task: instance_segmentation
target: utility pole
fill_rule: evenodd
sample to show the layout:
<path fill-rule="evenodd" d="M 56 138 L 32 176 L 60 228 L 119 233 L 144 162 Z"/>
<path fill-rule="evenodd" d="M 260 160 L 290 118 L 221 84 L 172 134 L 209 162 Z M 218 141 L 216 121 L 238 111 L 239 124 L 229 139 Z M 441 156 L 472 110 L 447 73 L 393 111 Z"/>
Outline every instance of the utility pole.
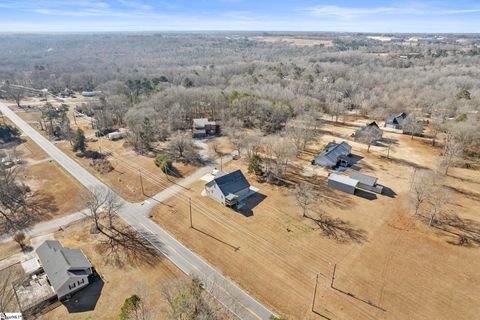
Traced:
<path fill-rule="evenodd" d="M 317 272 L 316 277 L 314 289 L 312 301 L 312 304 L 311 311 L 314 312 L 314 308 L 316 297 L 317 288 L 318 284 L 318 279 L 319 275 Z"/>
<path fill-rule="evenodd" d="M 220 157 L 221 170 L 223 173 L 223 158 L 221 154 Z"/>
<path fill-rule="evenodd" d="M 336 264 L 335 262 L 333 272 L 331 280 L 331 288 L 334 288 L 334 284 L 336 269 Z"/>
<path fill-rule="evenodd" d="M 194 228 L 193 227 L 192 212 L 191 199 L 189 196 L 189 205 L 190 221 L 190 228 Z"/>
<path fill-rule="evenodd" d="M 142 194 L 145 195 L 143 183 L 142 174 L 141 169 L 139 169 L 140 180 L 141 186 Z"/>

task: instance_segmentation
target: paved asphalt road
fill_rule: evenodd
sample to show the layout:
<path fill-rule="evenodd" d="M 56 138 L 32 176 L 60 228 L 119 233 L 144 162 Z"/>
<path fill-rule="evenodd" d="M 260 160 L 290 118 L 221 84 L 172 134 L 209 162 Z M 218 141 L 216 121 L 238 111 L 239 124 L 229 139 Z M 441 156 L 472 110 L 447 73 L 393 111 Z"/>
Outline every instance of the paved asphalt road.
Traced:
<path fill-rule="evenodd" d="M 28 237 L 34 237 L 51 233 L 57 231 L 60 227 L 65 227 L 87 217 L 88 211 L 86 210 L 82 210 L 63 217 L 58 218 L 45 222 L 39 223 L 33 226 L 24 232 Z M 0 235 L 0 243 L 9 241 L 13 240 L 14 232 L 13 232 Z"/>
<path fill-rule="evenodd" d="M 147 218 L 146 214 L 153 205 L 135 204 L 122 199 L 124 206 L 118 215 L 146 238 L 161 252 L 180 269 L 187 274 L 196 274 L 203 280 L 207 289 L 223 304 L 241 319 L 268 319 L 273 313 L 247 293 L 183 245 L 159 226 Z M 52 158 L 88 189 L 101 187 L 108 188 L 106 185 L 65 154 L 18 116 L 4 104 L 0 102 L 0 111 L 14 123 Z M 164 200 L 178 187 L 172 186 L 170 190 L 164 190 L 167 192 L 157 194 L 154 198 Z M 212 167 L 205 167 L 196 172 L 192 178 L 186 180 L 187 183 L 209 171 L 211 171 Z"/>

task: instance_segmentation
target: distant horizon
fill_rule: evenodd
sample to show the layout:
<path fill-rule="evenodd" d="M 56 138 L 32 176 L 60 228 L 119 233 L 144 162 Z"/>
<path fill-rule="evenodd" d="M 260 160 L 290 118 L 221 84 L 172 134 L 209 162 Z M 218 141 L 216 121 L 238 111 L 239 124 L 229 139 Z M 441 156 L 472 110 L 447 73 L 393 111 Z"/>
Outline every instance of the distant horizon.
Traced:
<path fill-rule="evenodd" d="M 478 34 L 472 30 L 480 30 L 480 3 L 474 0 L 446 1 L 412 1 L 406 2 L 369 0 L 360 2 L 351 0 L 332 1 L 318 0 L 280 1 L 266 0 L 262 1 L 244 0 L 199 0 L 194 2 L 183 0 L 170 1 L 134 0 L 81 0 L 71 1 L 45 0 L 41 1 L 27 0 L 22 1 L 2 0 L 0 4 L 0 33 L 90 33 L 123 32 L 283 32 L 316 32 L 377 33 L 400 34 L 404 33 L 435 34 Z"/>
<path fill-rule="evenodd" d="M 320 34 L 324 33 L 339 34 L 350 34 L 381 35 L 458 35 L 473 36 L 480 35 L 480 32 L 399 32 L 378 32 L 348 31 L 314 31 L 308 30 L 304 31 L 300 30 L 145 30 L 141 31 L 121 30 L 117 30 L 115 31 L 0 31 L 0 35 L 14 35 L 18 34 L 27 35 L 34 35 L 63 34 L 67 35 L 82 34 L 139 34 L 186 33 L 184 34 L 193 33 L 203 34 L 210 33 L 243 33 L 248 34 L 263 33 L 280 34 L 284 35 L 289 33 L 302 35 L 303 34 Z"/>

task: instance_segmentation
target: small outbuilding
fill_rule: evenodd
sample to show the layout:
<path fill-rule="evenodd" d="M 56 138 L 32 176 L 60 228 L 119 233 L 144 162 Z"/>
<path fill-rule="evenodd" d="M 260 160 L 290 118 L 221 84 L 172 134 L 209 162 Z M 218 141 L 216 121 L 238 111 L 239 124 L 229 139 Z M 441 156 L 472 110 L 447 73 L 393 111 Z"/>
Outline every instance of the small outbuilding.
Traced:
<path fill-rule="evenodd" d="M 350 178 L 358 181 L 357 187 L 363 189 L 377 193 L 381 194 L 383 190 L 383 186 L 377 184 L 377 182 L 378 178 L 376 177 L 363 174 L 356 172 L 353 173 L 349 175 Z"/>
<path fill-rule="evenodd" d="M 336 143 L 335 141 L 328 143 L 324 150 L 312 161 L 312 164 L 328 167 L 332 168 L 338 166 L 336 165 L 343 166 L 347 166 L 351 164 L 351 161 L 349 157 L 351 153 L 351 147 L 348 143 L 344 141 L 340 143 Z"/>
<path fill-rule="evenodd" d="M 387 118 L 384 126 L 388 128 L 398 129 L 402 129 L 403 122 L 404 122 L 407 117 L 407 114 L 403 112 L 402 113 Z"/>
<path fill-rule="evenodd" d="M 193 119 L 193 128 L 192 130 L 194 139 L 195 138 L 201 138 L 203 137 L 215 135 L 219 133 L 220 126 L 214 121 L 210 121 L 206 118 L 200 118 L 196 119 Z"/>
<path fill-rule="evenodd" d="M 126 137 L 128 133 L 126 132 L 128 131 L 124 131 L 120 132 L 112 132 L 107 134 L 108 139 L 113 141 L 122 139 Z"/>
<path fill-rule="evenodd" d="M 342 191 L 350 194 L 354 194 L 358 184 L 358 180 L 353 179 L 347 176 L 331 173 L 328 177 L 328 187 Z"/>

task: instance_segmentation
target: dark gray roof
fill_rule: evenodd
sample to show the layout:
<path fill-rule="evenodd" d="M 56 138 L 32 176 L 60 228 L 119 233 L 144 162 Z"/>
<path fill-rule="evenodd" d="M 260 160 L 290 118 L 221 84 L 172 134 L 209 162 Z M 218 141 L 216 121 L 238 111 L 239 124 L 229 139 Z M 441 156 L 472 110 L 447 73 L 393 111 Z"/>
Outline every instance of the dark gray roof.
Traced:
<path fill-rule="evenodd" d="M 230 173 L 218 176 L 207 184 L 207 186 L 211 186 L 216 183 L 220 189 L 225 196 L 229 194 L 234 194 L 242 190 L 250 187 L 249 183 L 241 171 L 242 170 L 238 170 Z"/>
<path fill-rule="evenodd" d="M 351 179 L 358 180 L 360 183 L 374 187 L 376 183 L 378 179 L 379 178 L 363 174 L 356 172 L 354 172 L 349 175 L 349 176 Z"/>
<path fill-rule="evenodd" d="M 68 280 L 71 275 L 79 275 L 75 273 L 93 267 L 80 249 L 73 249 L 63 248 L 59 241 L 55 240 L 46 240 L 43 244 L 38 247 L 36 251 L 42 266 L 47 275 L 50 282 L 55 290 L 56 291 Z"/>
<path fill-rule="evenodd" d="M 328 144 L 327 145 L 324 151 L 317 156 L 317 158 L 321 158 L 322 157 L 326 158 L 326 160 L 334 164 L 338 162 L 340 156 L 345 155 L 345 156 L 350 154 L 351 152 L 351 147 L 347 142 L 343 141 L 344 142 L 338 143 L 332 142 Z"/>
<path fill-rule="evenodd" d="M 395 124 L 399 124 L 399 125 L 406 119 L 407 115 L 407 114 L 403 112 L 399 114 L 398 115 L 389 117 L 386 119 L 386 123 Z"/>

